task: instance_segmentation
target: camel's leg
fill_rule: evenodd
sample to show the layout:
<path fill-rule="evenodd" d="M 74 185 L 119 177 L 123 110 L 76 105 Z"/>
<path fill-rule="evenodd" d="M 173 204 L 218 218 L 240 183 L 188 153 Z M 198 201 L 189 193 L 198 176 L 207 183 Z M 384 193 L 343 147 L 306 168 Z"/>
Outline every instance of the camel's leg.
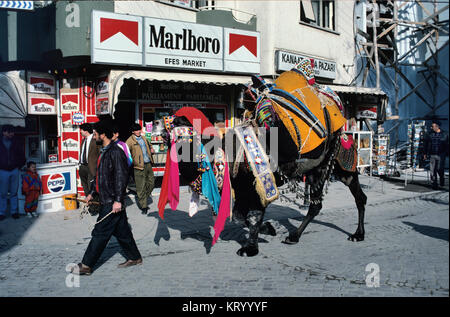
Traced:
<path fill-rule="evenodd" d="M 339 180 L 341 181 L 347 186 L 348 186 L 351 192 L 354 197 L 357 207 L 358 211 L 358 226 L 356 232 L 348 237 L 348 240 L 353 241 L 363 241 L 365 235 L 364 224 L 365 210 L 365 206 L 367 201 L 367 197 L 362 190 L 360 185 L 358 176 L 358 172 L 348 172 L 341 169 L 337 163 L 334 171 Z"/>
<path fill-rule="evenodd" d="M 322 200 L 323 184 L 319 184 L 317 187 L 311 186 L 310 199 L 310 204 L 307 215 L 306 215 L 299 228 L 289 234 L 289 236 L 285 239 L 284 243 L 289 244 L 294 244 L 298 243 L 300 237 L 305 229 L 308 225 L 319 213 L 322 208 Z M 317 184 L 319 180 L 319 173 L 314 175 L 310 175 L 307 177 L 307 181 L 310 184 Z"/>
<path fill-rule="evenodd" d="M 348 175 L 341 175 L 340 179 L 348 186 L 353 196 L 354 196 L 358 211 L 358 226 L 356 231 L 353 235 L 349 236 L 348 240 L 353 241 L 363 241 L 365 235 L 364 224 L 365 210 L 365 206 L 367 201 L 367 197 L 362 190 L 359 182 L 358 173 L 354 172 L 355 173 L 348 173 Z"/>
<path fill-rule="evenodd" d="M 253 256 L 257 255 L 259 251 L 258 248 L 258 236 L 260 228 L 263 218 L 264 214 L 264 210 L 250 210 L 247 215 L 247 219 L 249 231 L 249 237 L 242 248 L 237 251 L 237 254 L 241 256 L 247 255 L 248 256 Z"/>

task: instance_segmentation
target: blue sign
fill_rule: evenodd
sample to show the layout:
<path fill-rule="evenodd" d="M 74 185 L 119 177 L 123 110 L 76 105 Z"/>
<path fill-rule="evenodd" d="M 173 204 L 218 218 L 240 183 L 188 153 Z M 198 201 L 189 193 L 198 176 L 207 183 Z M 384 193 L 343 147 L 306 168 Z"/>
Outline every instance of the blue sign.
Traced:
<path fill-rule="evenodd" d="M 34 10 L 34 1 L 0 1 L 0 9 L 2 8 L 7 9 L 26 10 Z"/>

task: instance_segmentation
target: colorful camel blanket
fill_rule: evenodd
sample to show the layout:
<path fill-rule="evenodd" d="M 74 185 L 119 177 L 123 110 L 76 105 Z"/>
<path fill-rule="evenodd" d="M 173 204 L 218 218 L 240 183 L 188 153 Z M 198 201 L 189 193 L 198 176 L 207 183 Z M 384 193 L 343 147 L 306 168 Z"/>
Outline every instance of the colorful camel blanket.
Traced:
<path fill-rule="evenodd" d="M 338 144 L 339 148 L 336 156 L 336 160 L 341 168 L 346 171 L 351 172 L 355 172 L 357 164 L 357 152 L 352 136 L 344 134 L 340 137 L 340 141 Z"/>
<path fill-rule="evenodd" d="M 256 190 L 260 198 L 262 205 L 265 207 L 271 202 L 277 199 L 279 195 L 274 176 L 270 168 L 269 160 L 254 131 L 253 127 L 248 125 L 243 125 L 235 128 L 235 132 L 243 150 L 244 150 L 249 166 L 252 171 L 255 178 L 255 184 Z"/>

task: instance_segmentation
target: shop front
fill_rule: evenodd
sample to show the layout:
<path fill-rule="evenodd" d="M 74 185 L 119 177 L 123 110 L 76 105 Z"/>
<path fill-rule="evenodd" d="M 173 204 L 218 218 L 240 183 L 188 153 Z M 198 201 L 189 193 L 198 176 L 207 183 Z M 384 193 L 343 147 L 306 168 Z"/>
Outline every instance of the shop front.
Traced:
<path fill-rule="evenodd" d="M 379 126 L 386 120 L 386 109 L 388 101 L 388 97 L 382 90 L 374 88 L 329 85 L 330 88 L 337 92 L 344 106 L 345 116 L 348 122 L 344 128 L 347 133 L 352 135 L 357 145 L 358 153 L 358 168 L 362 171 L 366 170 L 370 174 L 384 175 L 386 171 L 387 157 L 386 153 L 388 146 L 387 140 L 385 135 L 380 134 Z"/>
<path fill-rule="evenodd" d="M 259 33 L 248 31 L 181 21 L 110 13 L 111 12 L 92 11 L 92 32 L 91 43 L 93 64 L 104 64 L 121 66 L 110 71 L 108 78 L 109 87 L 107 95 L 102 102 L 96 101 L 96 115 L 110 113 L 120 123 L 119 132 L 121 140 L 126 140 L 131 133 L 130 126 L 136 122 L 141 125 L 155 152 L 155 159 L 157 163 L 154 167 L 155 176 L 162 176 L 164 168 L 166 148 L 159 137 L 151 135 L 151 122 L 175 113 L 181 107 L 194 107 L 200 109 L 215 126 L 232 127 L 237 113 L 236 102 L 242 90 L 238 85 L 250 82 L 250 75 L 260 73 L 260 46 Z"/>
<path fill-rule="evenodd" d="M 66 194 L 73 194 L 77 192 L 76 179 L 76 162 L 61 162 L 61 151 L 62 147 L 61 130 L 58 124 L 61 111 L 60 107 L 59 84 L 55 77 L 47 73 L 28 71 L 14 71 L 1 74 L 5 82 L 2 86 L 0 97 L 0 101 L 3 114 L 0 125 L 10 124 L 14 126 L 15 137 L 19 139 L 23 144 L 26 161 L 34 161 L 37 166 L 37 171 L 41 178 L 43 185 L 43 191 L 39 199 L 37 211 L 41 213 L 46 212 L 58 211 L 64 209 L 62 196 Z M 19 212 L 22 213 L 25 200 L 19 184 L 18 192 L 19 206 Z M 25 168 L 21 172 L 21 177 L 25 172 Z"/>
<path fill-rule="evenodd" d="M 137 77 L 124 79 L 113 110 L 114 117 L 118 119 L 120 138 L 125 141 L 131 133 L 129 127 L 136 122 L 142 126 L 146 136 L 151 143 L 154 151 L 155 166 L 153 168 L 156 176 L 163 176 L 167 147 L 158 136 L 152 135 L 152 122 L 174 114 L 177 110 L 183 107 L 193 107 L 202 111 L 212 124 L 218 127 L 234 127 L 237 113 L 236 100 L 240 94 L 241 88 L 236 85 L 250 78 L 246 76 L 237 76 L 225 83 L 223 77 L 221 82 L 193 82 L 187 81 L 191 75 L 172 73 L 171 78 L 178 78 L 178 81 L 142 80 Z"/>

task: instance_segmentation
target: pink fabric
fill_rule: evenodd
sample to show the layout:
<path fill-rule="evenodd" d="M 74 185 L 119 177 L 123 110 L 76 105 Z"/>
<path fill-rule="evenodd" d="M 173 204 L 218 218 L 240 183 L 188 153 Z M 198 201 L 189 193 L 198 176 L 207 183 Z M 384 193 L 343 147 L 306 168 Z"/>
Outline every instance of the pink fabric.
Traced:
<path fill-rule="evenodd" d="M 215 234 L 212 242 L 212 246 L 215 244 L 221 233 L 224 227 L 226 219 L 230 215 L 231 199 L 231 188 L 230 184 L 228 164 L 225 159 L 225 164 L 224 181 L 222 190 L 222 194 L 219 209 L 218 216 L 214 226 L 214 230 Z"/>
<path fill-rule="evenodd" d="M 176 210 L 179 202 L 179 172 L 176 147 L 174 139 L 172 138 L 171 148 L 167 151 L 166 162 L 159 200 L 158 203 L 159 216 L 164 220 L 164 210 L 167 203 L 169 203 L 172 210 Z"/>
<path fill-rule="evenodd" d="M 341 144 L 346 150 L 350 149 L 354 141 L 353 142 L 353 138 L 352 135 L 347 135 L 348 139 L 346 142 L 342 136 L 341 139 Z"/>
<path fill-rule="evenodd" d="M 160 195 L 158 203 L 159 216 L 163 219 L 164 219 L 164 213 L 165 207 L 168 201 L 169 181 L 170 168 L 171 162 L 170 155 L 171 151 L 167 151 L 165 168 L 164 173 L 164 175 L 161 187 Z"/>
<path fill-rule="evenodd" d="M 170 204 L 172 210 L 176 210 L 179 202 L 179 171 L 176 146 L 174 138 L 172 138 L 172 142 L 170 152 L 170 162 L 169 181 L 168 196 L 168 200 Z"/>

